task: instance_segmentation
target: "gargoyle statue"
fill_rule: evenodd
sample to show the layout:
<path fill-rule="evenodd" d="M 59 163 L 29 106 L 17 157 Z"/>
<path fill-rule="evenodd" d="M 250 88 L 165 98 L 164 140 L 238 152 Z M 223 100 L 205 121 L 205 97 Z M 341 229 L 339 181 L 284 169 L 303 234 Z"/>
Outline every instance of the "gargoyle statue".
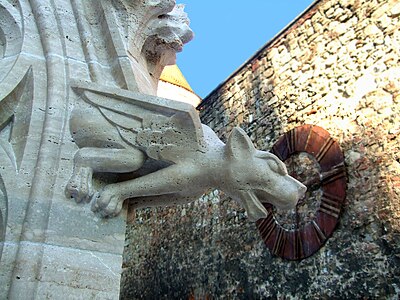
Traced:
<path fill-rule="evenodd" d="M 251 141 L 242 129 L 234 128 L 225 145 L 208 126 L 201 124 L 196 110 L 188 104 L 120 89 L 101 87 L 91 83 L 75 83 L 73 88 L 80 98 L 72 113 L 70 124 L 71 133 L 79 149 L 74 158 L 74 169 L 73 174 L 66 188 L 67 195 L 73 197 L 77 201 L 91 201 L 92 211 L 98 211 L 104 216 L 114 216 L 120 213 L 124 199 L 129 199 L 138 207 L 163 206 L 187 203 L 197 199 L 210 188 L 217 188 L 239 202 L 246 210 L 250 221 L 266 217 L 267 212 L 262 203 L 267 202 L 281 208 L 292 208 L 305 193 L 306 187 L 288 174 L 285 165 L 275 156 L 268 152 L 256 150 Z M 95 193 L 92 186 L 92 176 L 94 172 L 131 173 L 133 179 L 108 184 Z"/>

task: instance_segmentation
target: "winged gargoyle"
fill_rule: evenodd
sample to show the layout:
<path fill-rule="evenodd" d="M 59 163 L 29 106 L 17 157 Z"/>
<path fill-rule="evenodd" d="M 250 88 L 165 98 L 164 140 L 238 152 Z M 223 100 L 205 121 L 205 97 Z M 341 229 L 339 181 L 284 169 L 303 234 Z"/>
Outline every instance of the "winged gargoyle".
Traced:
<path fill-rule="evenodd" d="M 209 127 L 201 123 L 196 110 L 188 104 L 120 89 L 100 87 L 90 83 L 75 83 L 74 91 L 79 94 L 81 99 L 73 111 L 69 128 L 75 141 L 80 148 L 74 157 L 74 172 L 66 188 L 66 193 L 77 201 L 92 201 L 92 210 L 99 211 L 105 216 L 116 216 L 121 210 L 123 201 L 129 198 L 138 207 L 162 206 L 186 203 L 196 200 L 210 188 L 218 188 L 240 203 L 246 209 L 249 219 L 254 220 L 265 217 L 267 212 L 262 203 L 267 202 L 282 208 L 293 207 L 304 194 L 307 187 L 288 175 L 285 165 L 275 156 L 268 152 L 256 150 L 249 138 L 241 128 L 234 128 L 225 145 Z M 93 172 L 130 173 L 136 174 L 136 178 L 105 185 L 101 190 L 94 192 L 92 185 Z"/>

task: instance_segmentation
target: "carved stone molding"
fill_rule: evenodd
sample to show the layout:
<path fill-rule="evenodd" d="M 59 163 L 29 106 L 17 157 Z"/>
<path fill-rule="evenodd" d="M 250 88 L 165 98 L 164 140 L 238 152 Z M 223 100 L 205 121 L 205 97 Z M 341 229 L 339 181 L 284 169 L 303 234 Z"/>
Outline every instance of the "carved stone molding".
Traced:
<path fill-rule="evenodd" d="M 17 179 L 17 174 L 20 167 L 25 150 L 31 114 L 32 97 L 32 70 L 27 68 L 18 68 L 18 60 L 23 44 L 23 32 L 24 28 L 21 13 L 21 8 L 18 2 L 13 4 L 8 1 L 0 1 L 0 167 L 0 263 L 6 235 L 7 223 L 9 212 L 9 201 L 8 192 L 12 191 L 11 187 Z"/>
<path fill-rule="evenodd" d="M 10 71 L 14 64 L 21 50 L 23 38 L 22 34 L 23 30 L 23 25 L 22 18 L 19 6 L 17 2 L 14 6 L 9 1 L 3 0 L 0 3 L 0 54 L 0 82 L 5 78 Z"/>
<path fill-rule="evenodd" d="M 33 84 L 32 71 L 30 69 L 13 90 L 0 100 L 0 164 L 2 167 L 0 170 L 0 260 L 7 227 L 8 209 L 8 199 L 6 185 L 3 178 L 5 177 L 9 187 L 13 181 L 17 180 L 17 174 L 20 168 L 27 141 L 31 114 L 31 108 L 33 97 Z"/>
<path fill-rule="evenodd" d="M 0 285 L 6 287 L 0 290 L 0 298 L 22 298 L 29 294 L 39 298 L 53 298 L 60 295 L 60 290 L 67 291 L 70 295 L 90 298 L 92 291 L 104 298 L 116 298 L 118 294 L 125 229 L 124 213 L 113 219 L 101 218 L 64 197 L 64 187 L 72 171 L 74 154 L 78 149 L 69 130 L 70 117 L 90 107 L 100 115 L 99 120 L 110 125 L 125 144 L 129 146 L 129 135 L 124 135 L 126 128 L 113 125 L 113 110 L 88 101 L 92 95 L 81 97 L 79 88 L 72 89 L 74 80 L 81 80 L 97 85 L 99 90 L 115 89 L 120 93 L 134 90 L 139 98 L 144 96 L 140 93 L 155 94 L 159 74 L 164 64 L 172 60 L 166 58 L 165 51 L 176 46 L 157 49 L 148 55 L 144 55 L 144 45 L 153 29 L 175 26 L 170 32 L 159 31 L 152 33 L 153 38 L 159 36 L 157 42 L 177 43 L 170 36 L 177 36 L 183 44 L 191 34 L 184 12 L 174 12 L 175 1 L 153 1 L 67 0 L 63 1 L 37 0 L 0 0 L 0 215 L 0 236 L 1 246 L 5 235 L 1 264 Z M 60 269 L 66 270 L 66 277 L 55 285 L 55 279 Z M 184 33 L 174 23 L 184 21 Z M 106 181 L 96 178 L 98 184 L 103 186 Z M 160 16 L 165 16 L 165 22 L 158 22 Z"/>
<path fill-rule="evenodd" d="M 2 99 L 0 99 L 0 146 L 6 154 L 14 166 L 15 170 L 18 170 L 20 166 L 24 152 L 27 140 L 32 109 L 33 93 L 33 82 L 32 71 L 30 68 L 25 75 L 12 91 Z"/>

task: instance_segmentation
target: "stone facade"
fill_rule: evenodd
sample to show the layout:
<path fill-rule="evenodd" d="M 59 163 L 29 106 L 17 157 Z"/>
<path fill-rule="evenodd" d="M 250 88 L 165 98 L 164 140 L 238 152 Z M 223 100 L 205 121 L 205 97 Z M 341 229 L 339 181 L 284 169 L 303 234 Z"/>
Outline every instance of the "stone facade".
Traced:
<path fill-rule="evenodd" d="M 106 168 L 90 170 L 80 163 L 89 157 L 77 155 L 83 148 L 95 150 L 111 148 L 103 161 L 110 162 L 118 156 L 111 150 L 122 150 L 111 141 L 120 135 L 114 134 L 105 137 L 104 125 L 110 124 L 102 114 L 104 103 L 110 103 L 118 95 L 119 103 L 111 108 L 116 109 L 125 98 L 129 102 L 139 101 L 149 107 L 160 98 L 155 97 L 158 80 L 164 65 L 175 63 L 175 55 L 193 35 L 182 7 L 173 0 L 146 1 L 100 0 L 0 0 L 0 271 L 0 299 L 119 299 L 119 294 L 126 227 L 126 208 L 116 218 L 105 218 L 102 214 L 93 212 L 89 200 L 99 200 L 90 194 L 117 180 L 118 170 Z M 85 94 L 97 93 L 96 99 L 106 99 L 102 106 L 85 102 Z M 82 127 L 87 139 L 75 135 Z M 131 117 L 127 112 L 123 111 L 125 118 L 119 117 L 122 123 Z M 86 121 L 87 128 L 80 126 L 79 121 Z M 194 110 L 197 122 L 201 122 Z"/>
<path fill-rule="evenodd" d="M 208 96 L 199 107 L 203 122 L 213 128 L 224 141 L 234 126 L 239 126 L 247 132 L 258 149 L 269 150 L 282 133 L 301 125 L 313 124 L 323 127 L 340 145 L 345 157 L 348 178 L 347 197 L 338 227 L 326 244 L 315 255 L 300 261 L 287 261 L 272 255 L 265 246 L 254 223 L 249 223 L 243 210 L 220 191 L 212 191 L 193 204 L 163 209 L 145 209 L 130 213 L 123 267 L 122 299 L 141 298 L 223 299 L 294 298 L 378 298 L 397 299 L 400 294 L 400 63 L 400 2 L 393 0 L 324 0 L 317 2 L 282 33 L 257 53 L 240 69 Z"/>

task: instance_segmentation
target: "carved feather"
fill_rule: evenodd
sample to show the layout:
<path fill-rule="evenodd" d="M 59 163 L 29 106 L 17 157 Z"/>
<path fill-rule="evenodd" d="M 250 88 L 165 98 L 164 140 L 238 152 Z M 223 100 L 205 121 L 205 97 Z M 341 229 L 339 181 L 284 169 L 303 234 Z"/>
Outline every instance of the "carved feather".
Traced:
<path fill-rule="evenodd" d="M 133 146 L 142 149 L 150 157 L 154 159 L 175 162 L 190 151 L 202 150 L 202 146 L 204 142 L 202 127 L 198 114 L 194 107 L 188 104 L 168 99 L 160 98 L 155 96 L 145 95 L 126 90 L 101 86 L 86 82 L 74 83 L 73 88 L 81 97 L 85 101 L 98 108 L 106 119 L 117 128 L 120 135 L 124 141 Z"/>

